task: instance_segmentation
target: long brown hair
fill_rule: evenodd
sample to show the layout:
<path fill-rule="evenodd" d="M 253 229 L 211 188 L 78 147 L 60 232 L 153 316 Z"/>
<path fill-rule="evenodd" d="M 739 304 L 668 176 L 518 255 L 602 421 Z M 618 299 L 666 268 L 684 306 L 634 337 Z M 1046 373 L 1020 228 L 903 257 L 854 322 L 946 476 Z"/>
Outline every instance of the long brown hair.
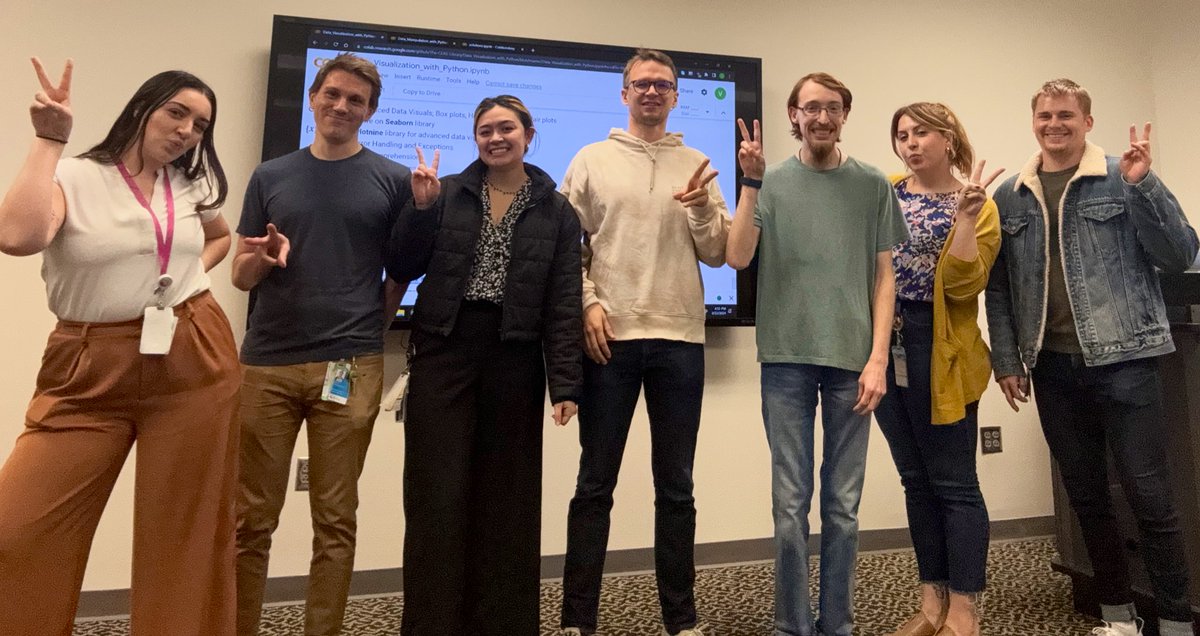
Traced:
<path fill-rule="evenodd" d="M 228 196 L 228 183 L 215 149 L 214 134 L 217 121 L 217 102 L 214 91 L 199 78 L 184 71 L 173 70 L 159 73 L 145 81 L 125 106 L 103 140 L 78 157 L 114 166 L 125 153 L 136 145 L 140 152 L 149 116 L 182 90 L 193 89 L 201 93 L 209 100 L 212 110 L 209 124 L 205 129 L 199 143 L 170 163 L 191 181 L 205 178 L 216 198 L 209 202 L 197 203 L 195 210 L 200 212 L 221 207 Z M 210 187 L 215 179 L 216 188 Z"/>

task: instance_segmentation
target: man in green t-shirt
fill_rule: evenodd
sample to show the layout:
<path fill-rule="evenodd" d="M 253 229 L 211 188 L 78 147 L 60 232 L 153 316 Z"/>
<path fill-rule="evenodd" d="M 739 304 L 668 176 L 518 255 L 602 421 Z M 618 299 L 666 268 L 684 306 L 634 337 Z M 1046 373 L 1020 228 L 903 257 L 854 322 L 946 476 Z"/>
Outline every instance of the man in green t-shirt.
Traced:
<path fill-rule="evenodd" d="M 772 492 L 776 543 L 775 634 L 847 636 L 853 631 L 852 605 L 857 544 L 857 512 L 863 484 L 870 417 L 886 389 L 887 352 L 895 301 L 891 248 L 909 238 L 892 186 L 882 172 L 842 153 L 839 135 L 850 111 L 852 94 L 841 82 L 822 72 L 802 77 L 787 100 L 793 135 L 802 142 L 798 153 L 766 169 L 757 120 L 752 135 L 740 120 L 743 138 L 739 155 L 743 186 L 726 251 L 730 266 L 745 269 L 758 252 L 757 337 L 765 427 L 772 456 Z M 821 400 L 824 447 L 822 466 L 820 620 L 814 623 L 808 592 L 808 515 L 813 491 L 814 425 L 818 396 Z"/>

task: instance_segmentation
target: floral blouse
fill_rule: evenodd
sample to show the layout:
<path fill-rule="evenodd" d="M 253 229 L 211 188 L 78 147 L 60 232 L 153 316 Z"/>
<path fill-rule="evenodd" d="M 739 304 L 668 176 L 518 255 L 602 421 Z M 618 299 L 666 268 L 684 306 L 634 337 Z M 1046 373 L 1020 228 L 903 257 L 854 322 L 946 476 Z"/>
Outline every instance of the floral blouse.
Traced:
<path fill-rule="evenodd" d="M 498 224 L 491 221 L 491 203 L 486 176 L 481 189 L 482 210 L 481 233 L 476 248 L 474 262 L 464 295 L 465 300 L 483 300 L 502 305 L 508 268 L 511 258 L 511 247 L 514 225 L 531 198 L 530 180 L 526 180 L 515 196 L 511 204 Z"/>
<path fill-rule="evenodd" d="M 896 182 L 895 187 L 901 209 L 908 224 L 910 239 L 893 248 L 897 299 L 932 302 L 935 272 L 941 250 L 950 233 L 956 208 L 957 192 L 924 194 L 909 192 L 907 188 L 908 179 Z"/>

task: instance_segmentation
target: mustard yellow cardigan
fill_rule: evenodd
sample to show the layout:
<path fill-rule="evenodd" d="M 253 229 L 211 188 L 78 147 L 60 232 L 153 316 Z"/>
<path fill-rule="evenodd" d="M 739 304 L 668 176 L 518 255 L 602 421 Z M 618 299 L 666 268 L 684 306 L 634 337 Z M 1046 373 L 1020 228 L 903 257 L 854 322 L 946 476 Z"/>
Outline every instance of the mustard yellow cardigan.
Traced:
<path fill-rule="evenodd" d="M 935 272 L 933 296 L 933 342 L 930 383 L 931 387 L 932 424 L 954 424 L 965 417 L 967 404 L 979 400 L 990 381 L 991 374 L 990 351 L 983 338 L 978 322 L 979 296 L 985 289 L 990 271 L 999 250 L 1001 238 L 998 211 L 994 201 L 989 198 L 979 213 L 976 224 L 977 255 L 973 261 L 965 261 L 949 254 L 949 249 L 960 226 L 955 223 L 941 250 Z M 893 184 L 905 179 L 908 175 L 892 176 Z"/>

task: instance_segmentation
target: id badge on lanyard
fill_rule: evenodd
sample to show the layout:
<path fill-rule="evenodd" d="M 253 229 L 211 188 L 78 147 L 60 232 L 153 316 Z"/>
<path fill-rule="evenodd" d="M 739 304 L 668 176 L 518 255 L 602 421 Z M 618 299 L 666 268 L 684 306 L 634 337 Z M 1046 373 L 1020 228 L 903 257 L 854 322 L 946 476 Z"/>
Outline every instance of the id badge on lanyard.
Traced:
<path fill-rule="evenodd" d="M 903 339 L 901 334 L 901 330 L 903 326 L 903 318 L 897 313 L 893 327 L 894 339 L 895 343 L 891 348 L 891 353 L 896 387 L 907 388 L 909 383 L 906 352 L 903 346 Z"/>
<path fill-rule="evenodd" d="M 178 321 L 172 308 L 166 306 L 165 293 L 174 281 L 167 272 L 172 248 L 175 222 L 174 199 L 167 167 L 163 166 L 163 190 L 166 206 L 167 227 L 164 235 L 162 227 L 149 202 L 145 197 L 122 162 L 118 162 L 117 167 L 124 180 L 139 203 L 148 213 L 154 226 L 159 274 L 153 293 L 156 302 L 151 306 L 145 307 L 139 349 L 140 353 L 148 355 L 164 355 L 168 353 L 172 342 L 175 329 Z"/>

